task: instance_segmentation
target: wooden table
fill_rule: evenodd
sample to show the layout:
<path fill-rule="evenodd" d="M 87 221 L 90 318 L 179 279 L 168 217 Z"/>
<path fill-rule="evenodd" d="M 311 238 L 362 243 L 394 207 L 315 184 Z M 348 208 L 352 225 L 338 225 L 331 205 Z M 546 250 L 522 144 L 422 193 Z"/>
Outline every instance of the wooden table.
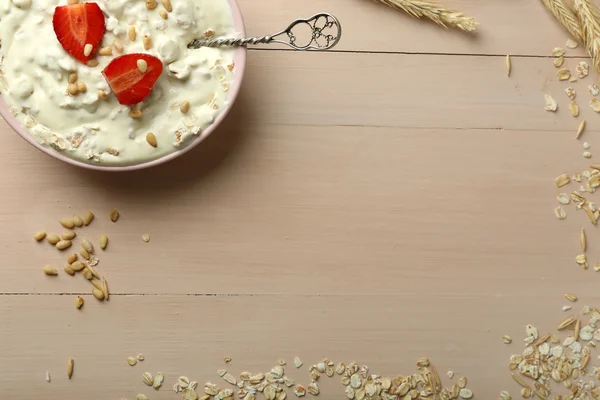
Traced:
<path fill-rule="evenodd" d="M 195 151 L 162 167 L 126 174 L 97 173 L 69 167 L 36 151 L 2 123 L 0 155 L 0 265 L 0 399 L 131 399 L 144 392 L 152 399 L 176 399 L 170 388 L 180 374 L 202 382 L 221 382 L 216 373 L 226 355 L 232 357 L 231 373 L 268 371 L 282 357 L 290 363 L 298 355 L 308 366 L 325 358 L 368 364 L 373 372 L 391 376 L 411 374 L 418 357 L 429 356 L 449 386 L 464 374 L 478 399 L 496 399 L 501 389 L 520 396 L 507 371 L 508 356 L 523 350 L 524 325 L 532 323 L 545 333 L 563 318 L 564 292 L 575 292 L 581 299 L 574 307 L 598 304 L 598 275 L 575 266 L 580 225 L 588 227 L 591 263 L 598 260 L 598 235 L 582 214 L 571 211 L 566 221 L 556 220 L 554 176 L 586 168 L 581 141 L 573 139 L 577 121 L 568 114 L 564 85 L 556 82 L 550 51 L 565 44 L 567 36 L 536 0 L 448 0 L 444 2 L 477 17 L 483 25 L 474 37 L 413 19 L 367 0 L 240 0 L 250 36 L 273 32 L 294 18 L 328 10 L 342 21 L 345 35 L 335 51 L 309 54 L 263 48 L 250 50 L 246 79 L 238 102 L 225 124 Z M 81 277 L 45 277 L 41 267 L 49 263 L 61 269 L 66 255 L 32 240 L 35 230 L 61 231 L 57 219 L 89 210 L 98 216 L 80 235 L 95 239 L 105 232 L 111 241 L 97 268 L 108 277 L 112 293 L 110 302 L 100 303 L 90 295 L 90 285 Z M 588 128 L 583 138 L 593 145 L 600 126 L 588 105 L 587 85 L 597 80 L 595 74 L 575 84 Z M 148 391 L 139 378 L 144 371 L 166 373 L 165 387 L 159 392 Z M 343 398 L 343 389 L 337 378 L 322 384 L 322 398 Z M 551 93 L 559 102 L 559 113 L 545 113 L 543 93 Z M 131 368 L 125 358 L 142 352 L 147 360 Z M 66 357 L 75 357 L 75 374 L 66 380 Z M 513 55 L 513 75 L 506 78 L 504 55 Z M 122 213 L 117 225 L 107 219 L 111 207 Z M 304 384 L 309 383 L 306 370 L 289 372 Z M 79 312 L 73 304 L 80 293 L 87 302 Z M 504 333 L 513 336 L 514 344 L 502 344 Z M 446 379 L 446 370 L 456 371 L 454 380 Z M 45 383 L 45 371 L 52 372 L 52 383 Z M 148 244 L 141 240 L 142 233 L 152 236 Z M 579 58 L 566 60 L 572 68 Z M 568 54 L 584 55 L 582 48 Z"/>

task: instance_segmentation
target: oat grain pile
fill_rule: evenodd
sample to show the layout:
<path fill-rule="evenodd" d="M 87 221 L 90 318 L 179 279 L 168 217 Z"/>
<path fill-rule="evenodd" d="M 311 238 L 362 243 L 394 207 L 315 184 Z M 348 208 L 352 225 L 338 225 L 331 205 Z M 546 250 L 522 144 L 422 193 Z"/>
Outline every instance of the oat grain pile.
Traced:
<path fill-rule="evenodd" d="M 292 395 L 296 397 L 317 396 L 321 394 L 320 379 L 333 378 L 336 374 L 340 379 L 342 387 L 337 397 L 342 395 L 349 400 L 435 400 L 472 399 L 473 393 L 467 386 L 467 377 L 457 377 L 451 386 L 444 388 L 439 374 L 427 358 L 421 358 L 416 362 L 417 372 L 406 376 L 384 377 L 370 372 L 369 367 L 352 362 L 347 365 L 343 362 L 335 363 L 327 358 L 322 361 L 308 367 L 307 384 L 297 383 L 285 374 L 285 360 L 280 360 L 269 372 L 261 373 L 241 372 L 238 376 L 224 368 L 217 369 L 215 377 L 217 383 L 206 382 L 202 385 L 186 376 L 180 376 L 172 387 L 174 392 L 180 394 L 183 400 L 231 400 L 235 398 L 246 400 L 253 400 L 263 397 L 267 400 L 283 400 Z M 158 391 L 163 385 L 165 378 L 163 372 L 144 372 L 141 376 L 140 387 L 149 387 Z M 126 362 L 133 367 L 140 359 L 139 354 L 137 358 L 129 357 Z M 149 395 L 140 392 L 136 396 L 136 400 L 147 400 L 152 395 Z M 293 363 L 295 368 L 301 368 L 305 364 L 296 356 Z M 449 380 L 454 377 L 454 373 L 450 370 L 447 374 Z"/>
<path fill-rule="evenodd" d="M 524 398 L 536 397 L 543 400 L 551 399 L 562 400 L 595 400 L 600 399 L 600 369 L 595 362 L 599 357 L 595 352 L 596 342 L 600 340 L 600 309 L 584 306 L 580 315 L 570 315 L 558 323 L 554 332 L 547 333 L 542 335 L 535 326 L 531 325 L 526 326 L 524 342 L 526 347 L 522 353 L 514 354 L 510 357 L 509 366 L 510 373 L 513 379 L 520 387 L 520 395 Z M 576 301 L 577 297 L 571 294 L 565 294 L 566 298 L 571 301 Z M 562 309 L 566 311 L 570 310 L 570 306 Z M 500 395 L 502 400 L 508 399 Z"/>

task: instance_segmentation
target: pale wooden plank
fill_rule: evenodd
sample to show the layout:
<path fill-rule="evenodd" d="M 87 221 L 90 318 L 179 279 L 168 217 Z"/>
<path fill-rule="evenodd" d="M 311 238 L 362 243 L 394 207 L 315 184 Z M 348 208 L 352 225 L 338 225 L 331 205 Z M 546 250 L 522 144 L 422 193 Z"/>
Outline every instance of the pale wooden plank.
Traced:
<path fill-rule="evenodd" d="M 254 52 L 249 55 L 250 59 L 240 99 L 241 116 L 245 121 L 267 124 L 305 125 L 375 126 L 417 128 L 478 128 L 542 130 L 575 130 L 579 122 L 570 116 L 564 88 L 571 86 L 578 90 L 583 118 L 599 118 L 589 107 L 588 85 L 594 83 L 592 75 L 575 83 L 557 82 L 555 69 L 551 59 L 517 58 L 513 59 L 513 74 L 510 79 L 506 77 L 504 58 L 415 55 L 382 55 L 329 53 L 325 54 L 304 54 L 288 52 Z M 559 112 L 555 114 L 544 111 L 544 93 L 552 94 L 559 103 Z M 564 63 L 574 71 L 578 58 Z M 592 122 L 589 128 L 596 129 Z"/>
<path fill-rule="evenodd" d="M 552 329 L 565 315 L 560 309 L 561 299 L 553 293 L 512 296 L 481 295 L 442 296 L 422 286 L 422 295 L 417 298 L 409 295 L 339 296 L 257 296 L 210 297 L 202 296 L 114 296 L 109 303 L 100 304 L 90 297 L 81 311 L 74 309 L 74 296 L 0 296 L 0 333 L 3 361 L 0 365 L 0 397 L 14 399 L 43 398 L 49 400 L 69 398 L 104 399 L 132 399 L 140 392 L 153 399 L 178 399 L 170 390 L 177 377 L 184 374 L 203 383 L 207 381 L 222 383 L 215 372 L 219 368 L 226 368 L 237 376 L 241 371 L 267 372 L 281 357 L 290 362 L 298 355 L 306 363 L 302 370 L 286 369 L 292 378 L 306 385 L 308 381 L 307 367 L 326 357 L 336 361 L 356 361 L 369 366 L 372 372 L 388 375 L 405 375 L 413 371 L 415 361 L 422 356 L 429 356 L 437 367 L 445 384 L 451 382 L 444 374 L 450 369 L 469 378 L 469 384 L 478 399 L 495 399 L 501 390 L 510 390 L 516 398 L 518 388 L 508 375 L 507 362 L 510 355 L 523 350 L 524 324 L 535 323 L 542 333 Z M 158 393 L 141 383 L 141 374 L 146 371 L 166 373 L 165 385 Z M 322 398 L 341 398 L 344 389 L 337 379 L 322 377 Z M 126 357 L 142 352 L 147 359 L 133 368 L 126 364 Z M 67 357 L 75 358 L 75 372 L 70 382 L 65 375 Z M 501 343 L 502 334 L 510 334 L 516 341 L 510 347 Z M 46 370 L 51 372 L 53 379 L 48 385 L 44 378 Z M 222 360 L 226 354 L 234 359 L 228 367 Z M 598 302 L 598 296 L 586 298 Z"/>
<path fill-rule="evenodd" d="M 572 86 L 577 90 L 583 118 L 599 118 L 589 107 L 590 96 L 587 87 L 594 82 L 592 76 L 575 83 L 557 82 L 555 67 L 550 59 L 513 58 L 513 73 L 510 79 L 506 77 L 505 58 L 407 55 L 331 54 L 310 54 L 267 52 L 251 53 L 251 66 L 248 71 L 244 89 L 248 97 L 245 103 L 249 120 L 264 123 L 315 125 L 395 126 L 421 128 L 478 128 L 544 130 L 574 130 L 579 123 L 571 117 L 567 107 L 569 102 L 564 92 L 565 87 Z M 554 114 L 544 111 L 544 97 L 546 93 L 553 95 L 559 104 L 559 112 Z M 573 71 L 579 59 L 564 63 Z M 258 97 L 250 93 L 261 93 Z"/>
<path fill-rule="evenodd" d="M 330 0 L 325 3 L 318 0 L 307 0 L 299 2 L 291 2 L 283 0 L 271 0 L 268 7 L 257 7 L 255 0 L 239 0 L 246 22 L 248 34 L 252 36 L 261 36 L 273 33 L 285 27 L 288 22 L 300 17 L 307 17 L 321 11 L 331 12 L 339 18 L 343 27 L 342 40 L 336 50 L 426 53 L 481 54 L 513 54 L 547 56 L 555 46 L 564 47 L 568 35 L 545 9 L 539 0 L 529 1 L 514 0 L 494 1 L 462 0 L 445 0 L 440 3 L 474 16 L 482 23 L 476 35 L 468 35 L 455 30 L 446 31 L 432 23 L 416 20 L 369 0 Z M 581 55 L 585 52 L 581 48 L 575 53 Z"/>
<path fill-rule="evenodd" d="M 419 295 L 425 282 L 430 291 L 455 295 L 463 292 L 465 279 L 473 286 L 473 296 L 491 293 L 500 281 L 509 293 L 518 294 L 523 288 L 513 285 L 516 275 L 532 284 L 544 277 L 556 292 L 565 290 L 561 277 L 572 270 L 572 285 L 587 285 L 592 273 L 579 271 L 574 264 L 579 225 L 588 223 L 583 215 L 569 209 L 569 218 L 562 223 L 552 215 L 557 191 L 552 181 L 558 173 L 579 171 L 587 165 L 579 143 L 565 132 L 474 130 L 424 130 L 379 128 L 260 125 L 248 123 L 235 112 L 227 125 L 191 154 L 166 166 L 131 174 L 98 174 L 68 167 L 41 155 L 13 135 L 7 135 L 0 156 L 1 169 L 18 173 L 1 175 L 0 186 L 5 188 L 0 206 L 0 220 L 5 228 L 0 233 L 0 261 L 4 270 L 0 292 L 77 292 L 90 290 L 84 279 L 44 277 L 40 269 L 47 261 L 60 266 L 65 258 L 53 249 L 33 242 L 32 233 L 40 229 L 59 229 L 58 220 L 62 215 L 93 209 L 100 217 L 84 234 L 96 239 L 103 232 L 110 237 L 109 251 L 101 256 L 100 270 L 107 273 L 113 291 L 123 293 L 397 293 L 399 281 L 407 294 Z M 108 222 L 107 211 L 115 206 L 123 214 L 117 225 Z M 153 237 L 147 245 L 139 237 L 146 232 Z M 591 260 L 598 256 L 595 246 L 590 245 Z M 590 227 L 590 244 L 597 232 Z"/>

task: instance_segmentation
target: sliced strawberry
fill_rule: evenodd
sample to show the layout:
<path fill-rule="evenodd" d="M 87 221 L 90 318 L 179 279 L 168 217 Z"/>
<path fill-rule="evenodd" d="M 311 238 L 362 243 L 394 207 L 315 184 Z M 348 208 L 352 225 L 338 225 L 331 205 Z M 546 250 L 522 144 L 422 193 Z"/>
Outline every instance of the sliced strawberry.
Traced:
<path fill-rule="evenodd" d="M 105 17 L 97 3 L 86 3 L 84 4 L 75 4 L 56 7 L 53 18 L 53 27 L 58 40 L 64 49 L 75 58 L 82 63 L 88 62 L 95 52 L 105 33 Z M 91 51 L 86 55 L 85 48 L 88 43 L 92 46 Z"/>
<path fill-rule="evenodd" d="M 155 83 L 161 74 L 163 69 L 162 62 L 157 58 L 148 54 L 136 53 L 121 56 L 111 61 L 102 72 L 116 96 L 120 104 L 127 105 L 131 105 L 136 104 L 144 100 L 150 93 Z M 138 60 L 143 60 L 147 65 L 145 72 L 142 72 L 138 66 Z"/>

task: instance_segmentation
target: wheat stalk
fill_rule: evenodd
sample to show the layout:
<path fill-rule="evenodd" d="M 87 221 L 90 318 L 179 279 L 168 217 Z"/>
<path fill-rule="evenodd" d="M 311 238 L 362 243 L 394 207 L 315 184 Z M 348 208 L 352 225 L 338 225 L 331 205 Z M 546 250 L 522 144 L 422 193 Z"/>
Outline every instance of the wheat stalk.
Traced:
<path fill-rule="evenodd" d="M 580 24 L 576 16 L 573 12 L 567 5 L 564 0 L 540 0 L 544 5 L 554 16 L 569 33 L 573 36 L 575 40 L 581 41 L 583 40 L 582 29 Z"/>
<path fill-rule="evenodd" d="M 590 0 L 575 0 L 574 3 L 575 12 L 581 24 L 583 41 L 597 71 L 600 71 L 600 44 L 599 40 L 600 34 L 600 21 L 595 17 L 600 16 L 600 12 L 595 7 Z"/>
<path fill-rule="evenodd" d="M 460 12 L 448 9 L 431 2 L 423 0 L 373 0 L 394 8 L 401 10 L 416 18 L 427 18 L 439 25 L 445 28 L 451 27 L 455 27 L 467 32 L 471 32 L 475 30 L 479 24 L 473 17 L 467 16 Z"/>

